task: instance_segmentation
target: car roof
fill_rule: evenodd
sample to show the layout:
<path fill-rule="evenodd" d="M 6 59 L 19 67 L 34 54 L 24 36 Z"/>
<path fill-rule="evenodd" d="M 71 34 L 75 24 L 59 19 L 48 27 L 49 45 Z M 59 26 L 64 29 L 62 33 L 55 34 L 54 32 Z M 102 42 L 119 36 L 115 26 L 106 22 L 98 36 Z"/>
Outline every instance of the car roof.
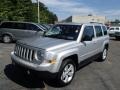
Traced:
<path fill-rule="evenodd" d="M 89 23 L 58 23 L 55 25 L 60 25 L 58 24 L 63 25 L 105 25 L 101 23 L 95 23 L 91 22 Z"/>
<path fill-rule="evenodd" d="M 3 21 L 2 20 L 1 25 L 4 23 L 10 23 L 8 22 L 13 23 L 21 23 L 25 24 L 23 23 L 30 24 L 36 25 L 44 31 L 47 30 L 46 28 L 41 25 L 42 24 L 32 22 L 28 22 L 16 21 Z"/>

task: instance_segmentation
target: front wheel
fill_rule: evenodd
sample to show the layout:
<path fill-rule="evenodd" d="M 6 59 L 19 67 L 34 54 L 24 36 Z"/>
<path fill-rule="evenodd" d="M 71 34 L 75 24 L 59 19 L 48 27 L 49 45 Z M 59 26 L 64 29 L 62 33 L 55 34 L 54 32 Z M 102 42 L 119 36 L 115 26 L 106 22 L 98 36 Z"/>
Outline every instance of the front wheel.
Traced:
<path fill-rule="evenodd" d="M 75 74 L 76 67 L 74 62 L 73 61 L 68 59 L 68 60 L 63 61 L 62 66 L 61 65 L 60 71 L 58 77 L 58 81 L 60 86 L 64 86 L 69 84 L 73 79 Z"/>

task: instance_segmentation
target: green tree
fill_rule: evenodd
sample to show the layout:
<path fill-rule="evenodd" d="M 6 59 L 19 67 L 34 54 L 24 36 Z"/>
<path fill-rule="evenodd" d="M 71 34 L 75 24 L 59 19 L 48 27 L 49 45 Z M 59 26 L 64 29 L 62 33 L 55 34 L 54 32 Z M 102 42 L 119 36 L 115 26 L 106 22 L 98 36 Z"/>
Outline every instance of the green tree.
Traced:
<path fill-rule="evenodd" d="M 33 22 L 37 22 L 37 3 L 32 3 L 32 1 L 30 0 L 0 0 L 0 21 L 6 21 L 4 20 L 13 21 L 24 21 Z M 57 16 L 48 10 L 46 6 L 42 3 L 40 3 L 40 19 L 41 23 L 54 23 L 54 21 L 57 21 Z"/>
<path fill-rule="evenodd" d="M 0 20 L 5 20 L 20 21 L 34 21 L 33 17 L 34 17 L 32 9 L 32 4 L 31 0 L 0 0 L 1 4 L 0 2 Z"/>

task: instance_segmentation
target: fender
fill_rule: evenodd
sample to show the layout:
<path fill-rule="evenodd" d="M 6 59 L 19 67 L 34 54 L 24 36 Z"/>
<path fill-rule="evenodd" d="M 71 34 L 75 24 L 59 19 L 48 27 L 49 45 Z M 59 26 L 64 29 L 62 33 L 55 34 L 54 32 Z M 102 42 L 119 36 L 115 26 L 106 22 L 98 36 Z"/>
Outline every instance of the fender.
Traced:
<path fill-rule="evenodd" d="M 10 35 L 14 41 L 15 39 L 15 37 L 12 33 L 6 32 L 2 34 L 2 38 L 4 35 Z"/>
<path fill-rule="evenodd" d="M 59 69 L 64 59 L 68 57 L 76 54 L 76 55 L 80 55 L 79 54 L 78 50 L 79 52 L 78 48 L 72 48 L 74 49 L 70 49 L 60 53 L 57 55 L 57 60 L 56 58 L 57 62 L 54 69 L 55 69 L 56 72 L 59 72 Z"/>

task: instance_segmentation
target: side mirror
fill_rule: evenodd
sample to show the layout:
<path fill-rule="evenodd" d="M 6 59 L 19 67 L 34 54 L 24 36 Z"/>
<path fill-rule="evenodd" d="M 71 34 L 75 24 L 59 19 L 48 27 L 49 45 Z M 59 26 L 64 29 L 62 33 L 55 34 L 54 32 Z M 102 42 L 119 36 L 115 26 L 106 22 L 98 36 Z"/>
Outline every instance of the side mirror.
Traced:
<path fill-rule="evenodd" d="M 83 42 L 84 41 L 92 41 L 93 36 L 92 38 L 92 36 L 86 36 L 88 35 L 84 36 L 83 37 L 81 41 Z"/>

